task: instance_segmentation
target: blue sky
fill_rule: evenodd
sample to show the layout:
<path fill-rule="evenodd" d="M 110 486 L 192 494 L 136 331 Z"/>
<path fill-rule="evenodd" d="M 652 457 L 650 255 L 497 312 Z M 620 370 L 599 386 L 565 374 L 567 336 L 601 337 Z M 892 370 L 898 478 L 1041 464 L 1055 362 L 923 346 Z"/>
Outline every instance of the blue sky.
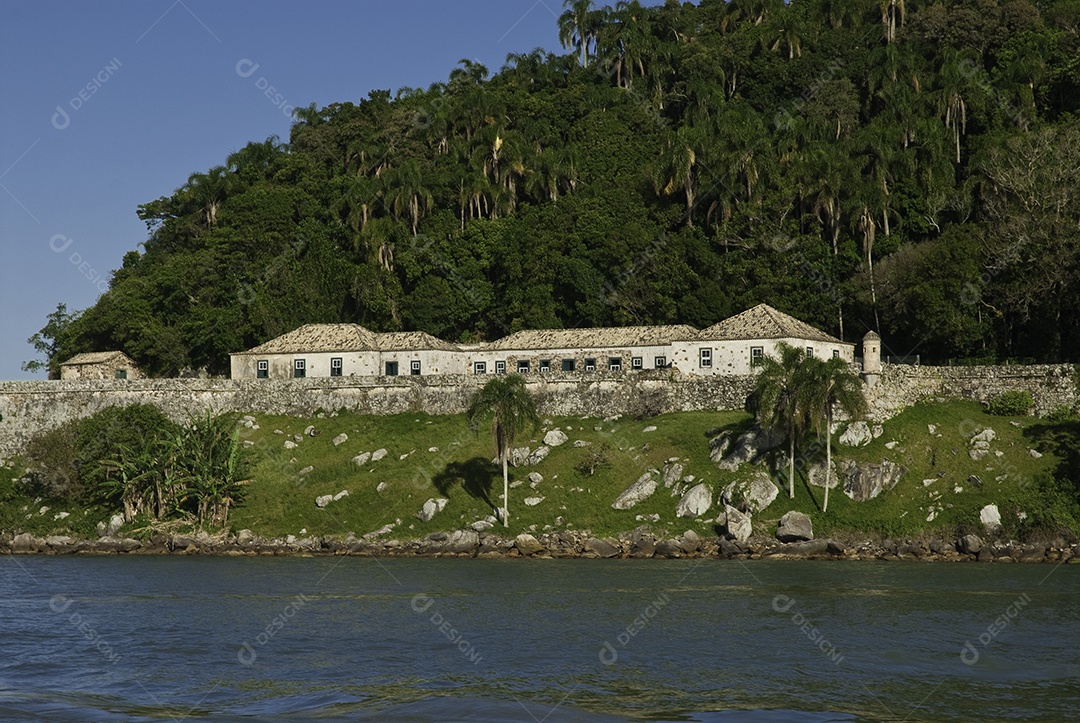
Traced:
<path fill-rule="evenodd" d="M 41 328 L 59 301 L 78 311 L 93 304 L 125 254 L 146 239 L 146 228 L 136 215 L 136 206 L 174 192 L 191 174 L 223 163 L 230 152 L 272 135 L 289 139 L 289 107 L 359 100 L 376 88 L 424 87 L 445 79 L 460 58 L 471 58 L 497 71 L 509 52 L 525 52 L 537 47 L 560 53 L 556 22 L 561 0 L 124 0 L 84 1 L 0 0 L 0 273 L 0 379 L 26 378 L 19 365 L 34 355 L 26 339 Z"/>

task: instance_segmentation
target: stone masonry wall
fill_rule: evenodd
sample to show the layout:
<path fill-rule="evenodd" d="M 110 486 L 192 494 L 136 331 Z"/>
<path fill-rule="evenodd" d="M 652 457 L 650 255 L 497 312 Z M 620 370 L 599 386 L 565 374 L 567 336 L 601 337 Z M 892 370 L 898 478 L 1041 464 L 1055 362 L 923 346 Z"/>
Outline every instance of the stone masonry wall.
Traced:
<path fill-rule="evenodd" d="M 487 381 L 488 376 L 428 376 L 315 378 L 274 380 L 191 379 L 0 382 L 0 459 L 17 453 L 32 436 L 72 419 L 86 417 L 108 406 L 152 403 L 173 419 L 182 422 L 207 410 L 309 416 L 320 410 L 346 409 L 367 414 L 390 414 L 421 411 L 433 414 L 463 413 L 473 392 Z M 680 411 L 743 409 L 753 383 L 752 376 L 687 377 L 664 369 L 633 372 L 554 373 L 529 377 L 527 386 L 537 397 L 540 414 L 590 417 Z M 868 391 L 873 417 L 881 420 L 920 400 L 933 397 L 965 398 L 983 401 L 1010 389 L 1028 389 L 1034 394 L 1039 415 L 1078 402 L 1073 366 L 937 367 L 885 365 L 878 384 Z"/>
<path fill-rule="evenodd" d="M 366 414 L 390 414 L 421 411 L 433 414 L 464 413 L 472 395 L 490 376 L 425 376 L 312 378 L 271 380 L 188 379 L 0 382 L 0 459 L 17 453 L 31 437 L 73 419 L 86 417 L 108 406 L 146 403 L 155 405 L 175 421 L 184 421 L 209 409 L 215 412 L 243 412 L 308 416 L 318 412 L 345 409 Z M 753 383 L 751 377 L 684 378 L 664 370 L 627 373 L 598 372 L 533 376 L 527 386 L 536 397 L 542 415 L 601 417 L 618 414 L 742 408 Z"/>
<path fill-rule="evenodd" d="M 1075 366 L 1068 364 L 955 367 L 895 365 L 885 364 L 877 385 L 866 392 L 875 419 L 886 419 L 902 409 L 924 399 L 941 397 L 971 399 L 982 403 L 1010 390 L 1029 390 L 1035 399 L 1035 414 L 1044 415 L 1063 406 L 1073 407 L 1078 401 Z"/>

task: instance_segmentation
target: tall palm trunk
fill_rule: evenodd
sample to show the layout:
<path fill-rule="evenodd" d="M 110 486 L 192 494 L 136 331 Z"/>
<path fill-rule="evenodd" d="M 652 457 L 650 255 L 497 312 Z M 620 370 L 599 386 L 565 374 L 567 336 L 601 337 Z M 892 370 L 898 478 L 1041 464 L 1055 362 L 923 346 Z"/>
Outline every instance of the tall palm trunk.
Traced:
<path fill-rule="evenodd" d="M 508 503 L 508 465 L 507 460 L 508 454 L 503 454 L 502 467 L 504 486 L 503 503 L 503 516 L 504 527 L 508 527 L 509 516 Z"/>
<path fill-rule="evenodd" d="M 789 497 L 793 499 L 794 497 L 794 468 L 795 464 L 794 457 L 794 450 L 795 446 L 794 441 L 795 433 L 793 424 L 789 424 Z"/>
<path fill-rule="evenodd" d="M 831 470 L 831 439 L 832 417 L 832 407 L 830 404 L 827 413 L 826 439 L 827 445 L 827 450 L 825 486 L 824 500 L 822 511 L 826 513 L 828 505 Z"/>

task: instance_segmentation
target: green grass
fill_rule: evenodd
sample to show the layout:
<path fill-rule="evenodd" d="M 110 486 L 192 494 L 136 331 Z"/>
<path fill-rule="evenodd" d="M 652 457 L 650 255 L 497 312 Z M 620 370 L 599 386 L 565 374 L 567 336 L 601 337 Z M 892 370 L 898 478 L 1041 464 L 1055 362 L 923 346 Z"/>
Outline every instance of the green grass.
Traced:
<path fill-rule="evenodd" d="M 112 512 L 96 505 L 88 507 L 77 505 L 65 500 L 57 499 L 35 492 L 28 492 L 19 480 L 23 473 L 18 460 L 12 460 L 0 470 L 0 531 L 13 532 L 29 532 L 37 536 L 56 535 L 68 535 L 81 538 L 96 538 L 96 523 L 111 516 Z M 66 518 L 56 520 L 56 515 L 63 512 L 69 513 Z"/>
<path fill-rule="evenodd" d="M 491 463 L 494 453 L 489 429 L 469 432 L 463 416 L 429 416 L 416 413 L 374 418 L 344 414 L 313 419 L 259 417 L 260 430 L 246 431 L 258 460 L 245 504 L 234 511 L 230 526 L 275 535 L 293 534 L 360 535 L 401 519 L 391 537 L 402 539 L 467 525 L 501 505 L 502 486 L 501 469 Z M 663 489 L 630 511 L 613 510 L 610 505 L 621 491 L 650 468 L 660 470 L 668 458 L 679 457 L 687 473 L 707 482 L 718 483 L 719 474 L 708 458 L 708 431 L 720 425 L 740 422 L 746 415 L 739 413 L 686 413 L 660 416 L 646 421 L 556 418 L 533 434 L 516 441 L 516 446 L 540 447 L 545 429 L 561 428 L 570 438 L 535 468 L 510 468 L 511 480 L 520 479 L 526 483 L 510 490 L 511 532 L 533 529 L 589 529 L 606 535 L 638 525 L 635 516 L 656 513 L 671 521 L 675 500 Z M 448 506 L 427 524 L 415 517 L 425 501 L 435 496 L 448 498 Z M 313 424 L 321 431 L 317 437 L 306 437 L 295 450 L 284 450 L 284 441 Z M 608 459 L 591 476 L 576 469 L 595 450 Z M 389 452 L 384 459 L 357 467 L 351 460 L 360 452 L 371 452 L 383 447 Z M 349 495 L 321 510 L 314 505 L 315 497 L 347 490 Z M 711 525 L 686 521 L 677 527 L 712 533 Z M 526 476 L 535 470 L 545 477 L 536 490 L 531 489 Z M 534 507 L 524 506 L 524 498 L 543 495 L 544 501 Z M 350 439 L 336 448 L 331 440 L 343 431 Z M 310 464 L 316 469 L 301 478 L 297 472 Z M 588 447 L 573 447 L 575 440 L 589 441 Z M 653 433 L 642 431 L 648 426 L 658 427 Z"/>
<path fill-rule="evenodd" d="M 1039 445 L 1024 433 L 1040 422 L 1034 417 L 1003 417 L 984 414 L 980 404 L 960 401 L 924 403 L 913 406 L 884 424 L 884 433 L 863 448 L 841 446 L 833 439 L 833 456 L 858 462 L 880 463 L 884 458 L 908 468 L 897 485 L 871 501 L 853 502 L 837 488 L 831 490 L 828 514 L 820 513 L 821 488 L 813 488 L 814 504 L 806 485 L 797 483 L 795 505 L 781 498 L 763 513 L 763 518 L 778 518 L 788 507 L 809 513 L 813 519 L 816 533 L 873 532 L 888 536 L 912 536 L 922 533 L 948 537 L 958 526 L 979 527 L 979 512 L 986 504 L 997 503 L 1005 526 L 1028 507 L 1039 474 L 1053 470 L 1058 460 L 1049 453 L 1040 459 L 1032 458 L 1028 450 Z M 968 438 L 988 426 L 998 435 L 991 447 L 991 453 L 979 462 L 969 457 Z M 974 475 L 982 480 L 981 488 L 968 480 Z M 935 517 L 928 522 L 931 501 L 934 505 Z M 930 434 L 928 425 L 936 426 L 935 434 Z M 897 441 L 892 450 L 885 445 Z"/>
<path fill-rule="evenodd" d="M 262 536 L 360 536 L 392 523 L 397 527 L 382 539 L 413 539 L 435 531 L 463 528 L 501 504 L 501 470 L 490 462 L 494 452 L 488 427 L 470 433 L 463 416 L 430 416 L 417 413 L 378 417 L 341 413 L 312 418 L 256 415 L 260 430 L 241 430 L 255 464 L 245 500 L 231 513 L 229 525 L 234 531 L 247 528 Z M 797 471 L 795 500 L 786 495 L 786 466 L 773 477 L 781 491 L 775 502 L 754 518 L 755 533 L 771 535 L 779 518 L 790 509 L 809 513 L 817 535 L 950 536 L 962 527 L 978 529 L 978 511 L 989 502 L 998 504 L 1008 533 L 1018 528 L 1018 513 L 1039 507 L 1039 476 L 1061 468 L 1066 446 L 1059 438 L 1063 427 L 1030 417 L 1005 418 L 988 415 L 975 403 L 953 401 L 916 405 L 884 424 L 884 433 L 862 449 L 833 444 L 834 458 L 878 463 L 885 458 L 908 468 L 897 487 L 868 502 L 854 502 L 834 487 L 827 514 L 820 511 L 822 489 L 807 486 L 802 470 Z M 742 412 L 668 414 L 646 420 L 557 418 L 515 444 L 537 449 L 547 429 L 561 428 L 570 438 L 534 468 L 510 468 L 511 478 L 526 481 L 510 491 L 511 526 L 493 531 L 511 535 L 528 530 L 587 529 L 598 535 L 611 535 L 643 524 L 638 516 L 660 515 L 650 527 L 677 535 L 690 528 L 703 535 L 715 534 L 715 506 L 701 521 L 678 519 L 673 515 L 677 499 L 661 485 L 653 496 L 626 512 L 610 506 L 623 489 L 649 469 L 662 470 L 668 458 L 678 458 L 685 472 L 718 491 L 730 482 L 751 474 L 747 466 L 734 473 L 719 471 L 709 458 L 708 438 L 717 428 L 745 428 L 750 418 Z M 87 513 L 46 499 L 38 504 L 19 496 L 11 481 L 0 482 L 0 528 L 10 531 L 81 533 L 91 537 L 94 523 L 110 514 L 98 508 Z M 987 426 L 998 433 L 990 454 L 980 462 L 968 457 L 968 437 Z M 447 497 L 447 507 L 426 524 L 415 517 L 426 499 Z M 386 458 L 359 467 L 351 461 L 359 452 L 387 449 Z M 607 459 L 591 476 L 578 467 L 597 450 Z M 304 436 L 296 449 L 286 450 L 283 443 L 313 424 L 319 436 Z M 344 490 L 350 494 L 320 510 L 314 498 Z M 526 479 L 531 470 L 545 478 L 534 492 Z M 66 521 L 53 522 L 52 513 L 63 508 L 73 513 Z M 527 508 L 522 500 L 532 495 L 545 497 L 539 505 Z M 349 441 L 334 447 L 332 439 L 344 431 Z M 1042 445 L 1044 457 L 1035 460 L 1028 450 Z M 968 481 L 973 474 L 982 478 L 981 489 Z M 52 507 L 46 515 L 35 514 L 42 504 Z M 574 447 L 574 440 L 589 442 L 587 447 Z M 927 520 L 932 503 L 936 517 Z"/>

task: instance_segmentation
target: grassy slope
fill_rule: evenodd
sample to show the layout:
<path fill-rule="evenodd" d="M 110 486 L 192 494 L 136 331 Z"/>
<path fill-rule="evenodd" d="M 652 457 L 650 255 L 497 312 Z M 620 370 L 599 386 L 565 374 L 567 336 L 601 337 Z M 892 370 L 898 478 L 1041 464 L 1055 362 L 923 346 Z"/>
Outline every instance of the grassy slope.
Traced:
<path fill-rule="evenodd" d="M 414 414 L 377 417 L 343 414 L 311 419 L 258 416 L 259 430 L 242 430 L 256 462 L 246 501 L 232 512 L 230 528 L 248 528 L 263 536 L 364 534 L 401 519 L 399 526 L 383 539 L 407 539 L 464 526 L 490 513 L 502 498 L 501 471 L 490 462 L 493 453 L 489 430 L 468 431 L 463 417 Z M 794 501 L 786 496 L 786 467 L 775 478 L 782 493 L 770 507 L 755 517 L 755 533 L 771 535 L 780 516 L 791 508 L 811 514 L 817 535 L 863 532 L 887 535 L 952 534 L 958 525 L 977 526 L 979 508 L 997 502 L 1008 533 L 1035 493 L 1031 482 L 1041 471 L 1052 470 L 1060 460 L 1051 452 L 1036 460 L 1027 451 L 1035 445 L 1030 436 L 1039 419 L 990 417 L 972 402 L 917 405 L 884 424 L 884 434 L 862 449 L 833 445 L 834 457 L 879 463 L 884 457 L 909 468 L 897 487 L 873 500 L 856 504 L 835 487 L 827 514 L 820 513 L 821 489 L 808 487 L 799 469 Z M 570 438 L 534 468 L 511 468 L 511 478 L 526 482 L 510 491 L 511 535 L 523 530 L 588 529 L 603 536 L 637 527 L 639 515 L 660 515 L 653 527 L 677 534 L 687 529 L 714 535 L 715 507 L 699 522 L 674 517 L 676 499 L 661 486 L 653 496 L 627 512 L 611 509 L 611 503 L 625 487 L 650 468 L 660 470 L 669 458 L 679 458 L 688 474 L 718 490 L 751 471 L 746 467 L 736 473 L 720 472 L 708 457 L 710 429 L 747 424 L 746 414 L 693 412 L 665 415 L 644 421 L 559 418 L 516 444 L 538 447 L 546 429 L 561 428 Z M 106 510 L 76 510 L 69 505 L 18 498 L 6 477 L 0 484 L 0 530 L 93 536 L 93 524 L 109 515 Z M 968 457 L 966 437 L 988 425 L 999 435 L 991 447 L 1004 453 L 976 462 Z M 415 517 L 426 499 L 448 497 L 448 506 L 427 524 Z M 589 477 L 575 469 L 592 451 L 602 451 L 608 462 Z M 310 425 L 321 430 L 317 437 L 304 437 L 295 450 L 284 450 L 284 442 Z M 357 467 L 351 458 L 382 447 L 389 452 L 384 459 Z M 346 490 L 350 495 L 322 509 L 315 507 L 315 497 Z M 526 476 L 534 469 L 545 477 L 534 492 Z M 535 494 L 546 498 L 536 507 L 526 507 L 522 500 Z M 73 513 L 67 520 L 53 522 L 53 514 L 65 508 Z M 926 520 L 932 500 L 942 507 L 931 522 Z M 343 431 L 350 439 L 336 447 L 332 439 Z M 968 481 L 972 474 L 984 480 L 981 489 Z M 573 440 L 586 440 L 591 446 L 574 448 Z M 42 504 L 52 508 L 44 516 L 35 513 Z M 302 477 L 298 471 L 310 465 L 315 469 Z M 929 434 L 927 424 L 937 425 L 936 435 Z M 490 485 L 487 502 L 482 498 L 485 485 Z M 891 451 L 884 445 L 899 442 Z"/>
<path fill-rule="evenodd" d="M 489 513 L 502 496 L 499 470 L 490 463 L 493 448 L 486 428 L 471 434 L 460 416 L 436 417 L 414 414 L 375 418 L 346 415 L 311 420 L 274 417 L 259 418 L 261 429 L 247 432 L 260 459 L 246 505 L 236 510 L 231 526 L 271 534 L 363 534 L 399 519 L 403 522 L 389 537 L 407 538 L 465 525 Z M 1056 465 L 1056 457 L 1031 458 L 1024 428 L 1038 423 L 1034 418 L 1011 419 L 985 415 L 976 403 L 919 404 L 886 423 L 884 435 L 860 449 L 834 445 L 834 455 L 867 463 L 889 459 L 909 468 L 898 485 L 872 501 L 856 503 L 834 488 L 828 514 L 820 513 L 821 489 L 807 487 L 802 474 L 797 474 L 795 501 L 782 495 L 755 519 L 755 530 L 769 534 L 782 513 L 794 508 L 811 514 L 819 535 L 848 530 L 911 535 L 925 530 L 948 535 L 959 525 L 976 525 L 980 508 L 994 501 L 1008 524 L 1023 507 L 1035 475 Z M 708 458 L 708 432 L 721 426 L 746 424 L 747 416 L 740 413 L 679 413 L 641 421 L 622 419 L 613 422 L 559 418 L 518 444 L 537 448 L 546 428 L 562 428 L 571 439 L 533 469 L 545 477 L 535 492 L 526 484 L 511 490 L 511 532 L 571 527 L 607 535 L 639 525 L 638 515 L 660 514 L 658 526 L 675 533 L 688 529 L 714 534 L 715 509 L 701 522 L 674 517 L 675 499 L 661 487 L 653 497 L 625 512 L 609 506 L 621 491 L 648 469 L 661 469 L 668 458 L 679 458 L 688 473 L 717 490 L 748 472 L 720 472 Z M 988 425 L 999 435 L 991 447 L 1002 452 L 978 462 L 969 459 L 966 437 Z M 427 524 L 414 517 L 427 498 L 447 496 L 448 507 Z M 300 433 L 312 423 L 322 431 L 287 453 L 275 428 L 289 435 Z M 602 450 L 610 463 L 588 477 L 575 469 L 593 450 Z M 389 451 L 387 458 L 358 468 L 350 461 L 356 454 L 381 447 Z M 314 505 L 315 496 L 349 490 L 349 496 L 321 510 Z M 531 469 L 511 467 L 511 479 L 525 479 Z M 533 494 L 546 498 L 538 506 L 526 507 L 522 501 Z M 350 440 L 335 449 L 330 440 L 343 431 Z M 931 522 L 926 520 L 932 500 L 941 507 Z M 489 482 L 491 505 L 477 492 Z M 301 479 L 295 472 L 309 464 L 316 469 Z M 981 489 L 968 480 L 973 474 L 984 480 Z M 589 447 L 574 448 L 573 440 L 589 441 Z M 778 486 L 785 485 L 786 470 L 779 470 Z M 388 485 L 382 493 L 375 491 L 381 481 Z M 929 434 L 928 424 L 937 425 L 936 435 Z M 884 445 L 899 442 L 891 451 Z"/>

